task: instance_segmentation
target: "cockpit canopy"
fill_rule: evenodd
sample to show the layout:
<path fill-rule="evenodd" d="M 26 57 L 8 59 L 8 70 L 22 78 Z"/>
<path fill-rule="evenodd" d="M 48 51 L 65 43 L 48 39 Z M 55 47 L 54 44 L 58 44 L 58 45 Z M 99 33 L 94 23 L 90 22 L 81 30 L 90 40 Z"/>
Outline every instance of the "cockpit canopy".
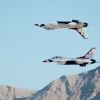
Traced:
<path fill-rule="evenodd" d="M 49 25 L 58 25 L 58 23 L 56 22 L 49 22 Z"/>
<path fill-rule="evenodd" d="M 63 58 L 64 57 L 59 56 L 55 56 L 51 59 Z"/>

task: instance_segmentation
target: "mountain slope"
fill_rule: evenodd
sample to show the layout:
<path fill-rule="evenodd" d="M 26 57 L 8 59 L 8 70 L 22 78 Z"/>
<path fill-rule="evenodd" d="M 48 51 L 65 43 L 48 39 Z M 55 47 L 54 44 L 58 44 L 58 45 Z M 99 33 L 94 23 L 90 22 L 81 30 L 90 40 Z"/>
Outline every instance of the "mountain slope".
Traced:
<path fill-rule="evenodd" d="M 34 94 L 35 92 L 36 94 L 36 91 L 28 90 L 17 88 L 9 86 L 6 86 L 0 85 L 0 100 L 18 100 L 15 98 L 22 98 L 26 99 L 23 97 L 28 97 Z"/>
<path fill-rule="evenodd" d="M 25 100 L 100 100 L 100 65 L 99 67 L 93 70 L 92 70 L 78 74 L 79 75 L 73 75 L 65 76 L 65 75 L 61 77 L 60 78 L 55 80 L 45 87 L 39 91 L 37 92 L 33 95 L 26 99 L 22 99 Z"/>

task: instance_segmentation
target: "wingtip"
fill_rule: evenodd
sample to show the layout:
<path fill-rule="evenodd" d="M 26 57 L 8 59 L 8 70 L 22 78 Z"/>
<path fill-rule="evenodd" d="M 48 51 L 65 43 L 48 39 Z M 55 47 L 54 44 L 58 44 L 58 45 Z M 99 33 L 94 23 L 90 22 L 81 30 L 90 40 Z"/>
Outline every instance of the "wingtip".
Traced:
<path fill-rule="evenodd" d="M 91 48 L 94 49 L 98 49 L 95 47 Z"/>

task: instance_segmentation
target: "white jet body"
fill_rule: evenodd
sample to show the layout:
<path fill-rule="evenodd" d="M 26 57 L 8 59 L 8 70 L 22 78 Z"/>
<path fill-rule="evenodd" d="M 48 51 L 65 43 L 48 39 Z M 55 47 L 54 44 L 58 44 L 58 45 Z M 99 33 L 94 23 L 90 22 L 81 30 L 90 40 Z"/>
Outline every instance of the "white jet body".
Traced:
<path fill-rule="evenodd" d="M 58 65 L 74 65 L 85 66 L 89 64 L 100 63 L 98 62 L 94 59 L 93 58 L 94 53 L 96 49 L 97 48 L 91 48 L 85 55 L 80 57 L 74 58 L 65 58 L 67 57 L 56 56 L 50 59 L 45 60 L 42 62 L 57 62 Z"/>
<path fill-rule="evenodd" d="M 85 39 L 88 39 L 88 35 L 87 35 L 85 27 L 89 26 L 87 25 L 89 24 L 84 22 L 80 22 L 77 20 L 73 20 L 71 21 L 61 21 L 49 22 L 49 24 L 45 25 L 46 24 L 42 24 L 38 25 L 40 24 L 35 24 L 35 26 L 38 26 L 43 28 L 47 30 L 52 30 L 64 28 L 67 28 L 75 30 Z"/>

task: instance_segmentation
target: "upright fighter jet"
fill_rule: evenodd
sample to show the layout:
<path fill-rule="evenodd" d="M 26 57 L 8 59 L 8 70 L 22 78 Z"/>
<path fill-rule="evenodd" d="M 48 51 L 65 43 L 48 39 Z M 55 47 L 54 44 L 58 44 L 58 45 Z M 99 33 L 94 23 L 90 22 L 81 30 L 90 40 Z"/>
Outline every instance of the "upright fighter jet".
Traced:
<path fill-rule="evenodd" d="M 83 67 L 89 64 L 100 63 L 98 62 L 94 59 L 93 58 L 94 53 L 96 49 L 97 48 L 91 48 L 85 55 L 80 57 L 74 58 L 69 58 L 58 56 L 56 56 L 50 59 L 45 60 L 42 62 L 57 62 L 58 65 L 78 65 L 82 67 Z"/>
<path fill-rule="evenodd" d="M 41 27 L 47 30 L 53 30 L 63 28 L 68 28 L 74 30 L 76 30 L 84 39 L 88 39 L 88 36 L 86 32 L 86 29 L 85 29 L 89 24 L 85 22 L 81 22 L 77 20 L 74 20 L 70 21 L 61 21 L 49 22 L 47 25 L 43 24 L 35 24 L 33 25 Z"/>

